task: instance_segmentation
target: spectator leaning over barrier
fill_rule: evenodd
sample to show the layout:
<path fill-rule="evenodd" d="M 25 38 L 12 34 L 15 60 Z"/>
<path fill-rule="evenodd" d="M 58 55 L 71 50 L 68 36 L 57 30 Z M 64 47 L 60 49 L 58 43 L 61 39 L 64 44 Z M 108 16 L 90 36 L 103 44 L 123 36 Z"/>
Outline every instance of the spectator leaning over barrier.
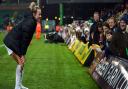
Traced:
<path fill-rule="evenodd" d="M 106 36 L 106 34 L 110 29 L 109 24 L 105 22 L 103 24 L 103 28 L 104 36 Z"/>
<path fill-rule="evenodd" d="M 76 30 L 75 28 L 76 32 L 76 36 L 80 41 L 82 30 L 80 24 L 76 24 Z"/>
<path fill-rule="evenodd" d="M 106 37 L 105 48 L 105 57 L 110 57 L 108 56 L 113 55 L 111 51 L 110 50 L 110 45 L 112 38 L 112 32 L 113 31 L 109 30 L 106 32 L 106 36 L 104 37 Z"/>
<path fill-rule="evenodd" d="M 93 44 L 98 44 L 98 41 L 96 37 L 97 37 L 97 33 L 96 33 L 98 30 L 97 23 L 100 22 L 100 16 L 98 12 L 94 12 L 93 19 L 94 19 L 94 23 L 92 25 L 90 29 L 90 33 L 89 42 L 89 46 Z"/>
<path fill-rule="evenodd" d="M 4 39 L 4 43 L 9 55 L 13 57 L 13 59 L 17 62 L 16 75 L 16 80 L 15 89 L 29 89 L 27 88 L 22 85 L 23 69 L 24 69 L 25 57 L 27 51 L 28 45 L 29 47 L 30 42 L 32 39 L 32 37 L 35 31 L 38 19 L 40 19 L 41 15 L 41 9 L 39 7 L 38 8 L 34 2 L 32 2 L 29 7 L 28 12 L 26 15 L 26 16 L 23 21 L 16 25 L 13 29 L 13 30 L 8 33 Z"/>
<path fill-rule="evenodd" d="M 104 22 L 103 24 L 104 38 L 104 51 L 105 55 L 104 53 L 105 57 L 109 57 L 107 56 L 112 55 L 111 51 L 109 49 L 112 37 L 112 31 L 111 31 L 107 22 Z"/>
<path fill-rule="evenodd" d="M 104 33 L 103 26 L 102 22 L 100 22 L 96 25 L 98 26 L 98 31 L 94 34 L 96 34 L 98 35 L 94 37 L 97 37 L 94 39 L 98 41 L 98 43 L 99 47 L 100 46 L 103 51 L 105 47 L 105 37 Z"/>
<path fill-rule="evenodd" d="M 110 45 L 110 49 L 114 55 L 119 56 L 123 58 L 124 58 L 128 59 L 128 56 L 126 50 L 127 52 L 128 44 L 128 33 L 126 31 L 127 20 L 124 18 L 122 18 L 119 23 L 119 27 L 117 29 L 119 30 L 113 34 L 112 40 Z"/>
<path fill-rule="evenodd" d="M 84 31 L 86 42 L 90 41 L 89 40 L 89 34 L 90 30 L 89 23 L 86 21 L 85 20 L 84 27 Z"/>

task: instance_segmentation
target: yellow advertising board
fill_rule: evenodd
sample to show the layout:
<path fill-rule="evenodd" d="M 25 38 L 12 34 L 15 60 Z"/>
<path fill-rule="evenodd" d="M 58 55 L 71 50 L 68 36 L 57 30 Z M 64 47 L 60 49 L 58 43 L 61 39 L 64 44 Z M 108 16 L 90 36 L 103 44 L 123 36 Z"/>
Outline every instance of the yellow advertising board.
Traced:
<path fill-rule="evenodd" d="M 76 40 L 72 46 L 71 49 L 72 52 L 75 52 L 75 49 L 76 51 L 79 46 L 81 42 L 77 39 Z"/>
<path fill-rule="evenodd" d="M 74 54 L 78 59 L 81 63 L 82 58 L 84 55 L 85 49 L 89 48 L 88 47 L 88 43 L 86 44 L 85 45 L 82 41 L 81 44 L 77 50 L 76 50 Z"/>

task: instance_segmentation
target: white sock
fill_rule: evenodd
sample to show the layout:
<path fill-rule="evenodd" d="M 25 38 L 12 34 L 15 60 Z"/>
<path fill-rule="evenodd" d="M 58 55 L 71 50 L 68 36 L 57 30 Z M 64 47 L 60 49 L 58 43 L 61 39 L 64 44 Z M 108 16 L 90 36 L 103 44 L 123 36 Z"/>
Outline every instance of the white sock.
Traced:
<path fill-rule="evenodd" d="M 22 72 L 21 65 L 17 65 L 16 72 L 16 78 L 15 89 L 21 89 L 20 86 L 21 80 L 21 76 Z"/>
<path fill-rule="evenodd" d="M 21 89 L 28 89 L 28 88 L 22 85 L 23 76 L 24 72 L 24 68 L 22 68 L 21 74 L 21 78 L 20 85 Z"/>
<path fill-rule="evenodd" d="M 20 83 L 22 87 L 23 74 L 24 74 L 24 69 L 22 69 L 21 74 L 21 80 Z"/>

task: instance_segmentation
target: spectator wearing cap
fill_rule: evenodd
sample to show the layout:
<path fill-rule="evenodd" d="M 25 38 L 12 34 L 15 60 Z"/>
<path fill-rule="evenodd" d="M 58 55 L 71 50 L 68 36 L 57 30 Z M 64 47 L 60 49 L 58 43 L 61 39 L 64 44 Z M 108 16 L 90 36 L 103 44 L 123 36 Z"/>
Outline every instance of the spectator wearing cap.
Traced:
<path fill-rule="evenodd" d="M 120 17 L 119 15 L 119 19 L 124 18 L 128 21 L 128 1 L 125 1 L 124 8 L 123 12 L 122 10 Z"/>

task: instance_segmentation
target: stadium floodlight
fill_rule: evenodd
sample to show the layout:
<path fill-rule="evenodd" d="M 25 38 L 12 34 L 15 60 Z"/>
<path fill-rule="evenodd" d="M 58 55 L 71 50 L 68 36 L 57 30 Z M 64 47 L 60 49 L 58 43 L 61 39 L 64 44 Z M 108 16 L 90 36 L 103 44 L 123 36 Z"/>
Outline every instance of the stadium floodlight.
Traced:
<path fill-rule="evenodd" d="M 55 19 L 57 19 L 57 16 L 55 16 Z"/>

